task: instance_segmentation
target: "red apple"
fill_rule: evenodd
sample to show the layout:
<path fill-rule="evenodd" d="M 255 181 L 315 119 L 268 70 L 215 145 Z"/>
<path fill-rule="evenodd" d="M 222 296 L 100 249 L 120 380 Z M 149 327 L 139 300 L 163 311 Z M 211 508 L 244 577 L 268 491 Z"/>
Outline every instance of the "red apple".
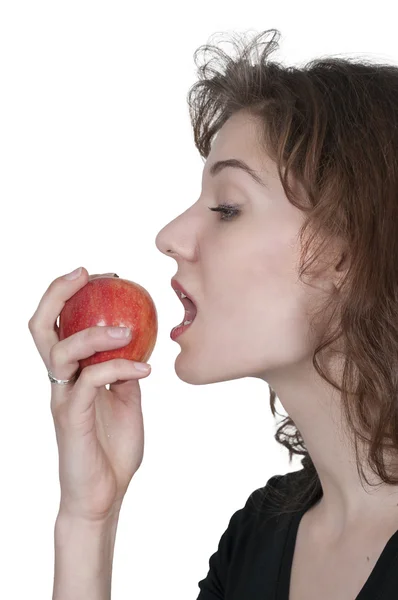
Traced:
<path fill-rule="evenodd" d="M 111 350 L 101 351 L 79 361 L 80 368 L 117 358 L 128 359 L 134 361 L 147 362 L 153 351 L 157 338 L 158 324 L 156 307 L 150 295 L 145 288 L 134 282 L 129 280 L 106 275 L 93 278 L 67 301 L 60 314 L 59 321 L 59 340 L 64 339 L 77 332 L 93 326 L 110 326 L 129 327 L 132 332 L 130 343 L 122 347 Z"/>

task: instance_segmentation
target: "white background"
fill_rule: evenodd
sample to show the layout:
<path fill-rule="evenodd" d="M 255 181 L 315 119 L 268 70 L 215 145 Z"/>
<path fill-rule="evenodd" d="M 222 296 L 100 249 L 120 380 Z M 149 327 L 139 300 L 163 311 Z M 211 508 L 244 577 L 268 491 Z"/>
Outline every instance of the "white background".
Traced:
<path fill-rule="evenodd" d="M 0 174 L 2 218 L 1 237 L 2 392 L 1 413 L 1 558 L 0 597 L 9 600 L 27 598 L 51 599 L 53 583 L 53 531 L 59 505 L 58 454 L 50 406 L 50 382 L 27 325 L 50 281 L 82 265 L 91 273 L 115 272 L 144 286 L 157 304 L 159 324 L 158 340 L 150 360 L 152 374 L 141 382 L 145 432 L 144 462 L 131 483 L 122 508 L 115 546 L 112 594 L 113 600 L 196 599 L 199 592 L 197 583 L 207 575 L 209 561 L 233 513 L 243 506 L 251 492 L 264 485 L 271 476 L 302 468 L 299 457 L 288 463 L 288 452 L 273 439 L 278 423 L 270 413 L 267 383 L 249 378 L 205 386 L 190 386 L 177 378 L 173 363 L 182 348 L 168 336 L 171 328 L 180 322 L 184 311 L 169 283 L 178 268 L 175 261 L 161 254 L 154 245 L 158 231 L 200 197 L 203 162 L 194 146 L 185 95 L 196 79 L 193 52 L 216 32 L 259 32 L 276 27 L 281 33 L 280 50 L 271 57 L 296 66 L 323 55 L 347 55 L 397 63 L 396 23 L 391 14 L 394 2 L 379 2 L 369 8 L 362 2 L 281 2 L 213 0 L 196 2 L 34 1 L 2 0 L 0 11 Z"/>

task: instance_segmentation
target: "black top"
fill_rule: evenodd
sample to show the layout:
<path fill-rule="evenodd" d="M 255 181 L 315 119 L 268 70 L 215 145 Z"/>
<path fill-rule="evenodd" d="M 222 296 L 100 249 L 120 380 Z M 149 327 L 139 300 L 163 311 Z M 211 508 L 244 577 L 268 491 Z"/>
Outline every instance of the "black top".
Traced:
<path fill-rule="evenodd" d="M 289 600 L 290 576 L 297 533 L 300 521 L 305 512 L 316 502 L 317 497 L 299 512 L 279 516 L 267 516 L 267 500 L 263 499 L 264 491 L 268 492 L 270 486 L 277 489 L 290 483 L 293 478 L 299 477 L 303 470 L 271 477 L 263 488 L 259 488 L 250 495 L 244 507 L 234 513 L 218 544 L 218 550 L 209 558 L 209 570 L 206 578 L 198 582 L 200 593 L 196 600 Z M 398 529 L 388 541 L 367 580 L 355 600 L 398 600 Z M 264 505 L 259 509 L 261 501 Z"/>

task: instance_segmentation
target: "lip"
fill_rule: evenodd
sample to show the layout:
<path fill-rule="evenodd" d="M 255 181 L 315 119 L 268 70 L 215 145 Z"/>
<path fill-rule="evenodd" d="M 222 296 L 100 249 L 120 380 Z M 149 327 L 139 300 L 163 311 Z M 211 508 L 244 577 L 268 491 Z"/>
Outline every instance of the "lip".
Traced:
<path fill-rule="evenodd" d="M 171 281 L 171 285 L 174 290 L 177 291 L 177 290 L 181 292 L 187 296 L 189 300 L 191 300 L 197 307 L 197 304 L 195 300 L 192 296 L 192 295 L 187 292 L 184 288 L 176 279 L 172 279 Z"/>

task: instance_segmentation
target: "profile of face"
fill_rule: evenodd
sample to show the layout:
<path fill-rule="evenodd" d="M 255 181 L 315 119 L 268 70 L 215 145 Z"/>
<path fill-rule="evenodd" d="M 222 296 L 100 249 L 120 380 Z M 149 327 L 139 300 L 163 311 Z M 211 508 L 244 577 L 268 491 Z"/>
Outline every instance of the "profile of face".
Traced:
<path fill-rule="evenodd" d="M 196 202 L 164 227 L 156 236 L 156 246 L 165 255 L 176 260 L 178 267 L 175 277 L 196 301 L 197 314 L 193 323 L 176 341 L 182 347 L 175 363 L 175 370 L 180 379 L 191 384 L 200 385 L 249 377 L 261 378 L 270 383 L 311 360 L 316 341 L 316 331 L 310 330 L 308 313 L 322 292 L 306 285 L 297 278 L 300 253 L 298 234 L 305 217 L 304 213 L 289 202 L 280 183 L 276 166 L 258 145 L 259 122 L 253 117 L 242 111 L 233 115 L 219 131 L 214 140 L 203 171 L 201 195 Z M 242 169 L 227 167 L 212 175 L 211 168 L 216 162 L 232 158 L 242 160 L 264 181 L 262 186 Z M 228 220 L 222 220 L 222 214 L 208 209 L 223 204 L 239 205 L 239 213 Z"/>

